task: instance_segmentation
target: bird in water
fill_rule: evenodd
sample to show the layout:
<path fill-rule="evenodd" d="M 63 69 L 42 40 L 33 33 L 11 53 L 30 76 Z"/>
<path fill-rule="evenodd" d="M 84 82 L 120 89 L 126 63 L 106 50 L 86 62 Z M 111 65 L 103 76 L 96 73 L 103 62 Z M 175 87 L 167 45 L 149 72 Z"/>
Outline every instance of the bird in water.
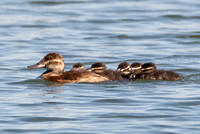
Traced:
<path fill-rule="evenodd" d="M 131 74 L 131 70 L 129 70 L 130 66 L 131 65 L 127 62 L 123 62 L 119 64 L 117 70 L 116 71 L 121 73 L 121 75 L 123 78 L 124 79 L 129 79 Z"/>
<path fill-rule="evenodd" d="M 85 70 L 85 67 L 83 63 L 78 62 L 78 63 L 73 64 L 73 68 L 70 70 L 80 70 L 78 71 L 82 70 Z"/>
<path fill-rule="evenodd" d="M 46 68 L 46 71 L 41 75 L 41 79 L 42 78 L 49 81 L 63 83 L 68 83 L 85 82 L 99 82 L 108 81 L 110 80 L 106 77 L 101 75 L 99 75 L 93 72 L 85 70 L 79 71 L 76 70 L 64 71 L 65 65 L 63 56 L 57 53 L 49 53 L 39 62 L 33 65 L 27 67 L 30 68 Z"/>
<path fill-rule="evenodd" d="M 141 73 L 142 63 L 138 62 L 135 62 L 131 64 L 129 68 L 129 69 L 131 72 L 131 74 L 129 76 L 130 79 L 135 80 L 140 79 L 141 75 Z"/>
<path fill-rule="evenodd" d="M 140 78 L 142 79 L 153 80 L 158 80 L 173 81 L 180 80 L 181 78 L 182 77 L 178 74 L 172 71 L 166 70 L 158 70 L 157 71 L 156 66 L 155 64 L 150 62 L 151 63 L 144 63 L 142 66 L 141 70 L 141 74 Z"/>
<path fill-rule="evenodd" d="M 92 64 L 92 66 L 90 68 L 86 69 L 95 73 L 106 77 L 111 81 L 117 80 L 121 80 L 123 79 L 120 72 L 115 71 L 108 69 L 106 69 L 106 65 L 105 64 L 101 62 L 99 62 Z"/>

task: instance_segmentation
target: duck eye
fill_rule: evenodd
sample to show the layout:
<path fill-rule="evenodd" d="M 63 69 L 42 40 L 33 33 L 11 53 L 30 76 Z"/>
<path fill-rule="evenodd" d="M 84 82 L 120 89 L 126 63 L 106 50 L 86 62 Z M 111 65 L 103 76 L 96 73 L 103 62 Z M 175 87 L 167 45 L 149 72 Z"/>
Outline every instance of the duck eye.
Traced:
<path fill-rule="evenodd" d="M 50 55 L 48 58 L 49 60 L 53 59 L 53 56 Z"/>

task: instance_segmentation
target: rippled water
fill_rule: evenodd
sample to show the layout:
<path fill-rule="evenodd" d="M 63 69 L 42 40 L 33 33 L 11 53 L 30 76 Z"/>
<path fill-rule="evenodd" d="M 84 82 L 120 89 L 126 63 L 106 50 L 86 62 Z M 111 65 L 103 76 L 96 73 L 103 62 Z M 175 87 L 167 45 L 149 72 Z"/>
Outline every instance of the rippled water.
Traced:
<path fill-rule="evenodd" d="M 0 0 L 0 43 L 1 47 L 0 52 L 0 70 L 1 74 L 0 81 L 0 133 L 32 133 L 36 134 L 47 133 L 53 134 L 68 133 L 92 134 L 113 133 L 130 133 L 155 134 L 159 133 L 172 134 L 189 134 L 187 133 L 199 134 L 200 130 L 200 118 L 199 114 L 200 106 L 200 65 L 200 8 L 200 2 L 196 0 L 104 0 Z M 57 52 L 63 55 L 66 65 L 66 70 L 71 68 L 74 62 L 82 62 L 88 67 L 93 63 L 99 61 L 105 62 L 108 68 L 115 69 L 120 62 L 127 61 L 130 63 L 137 61 L 143 62 L 155 62 L 160 69 L 172 70 L 182 75 L 183 79 L 180 81 L 171 82 L 161 81 L 121 81 L 97 83 L 78 83 L 61 85 L 45 81 L 37 78 L 44 70 L 40 69 L 29 70 L 26 67 L 39 61 L 45 55 L 50 52 Z"/>

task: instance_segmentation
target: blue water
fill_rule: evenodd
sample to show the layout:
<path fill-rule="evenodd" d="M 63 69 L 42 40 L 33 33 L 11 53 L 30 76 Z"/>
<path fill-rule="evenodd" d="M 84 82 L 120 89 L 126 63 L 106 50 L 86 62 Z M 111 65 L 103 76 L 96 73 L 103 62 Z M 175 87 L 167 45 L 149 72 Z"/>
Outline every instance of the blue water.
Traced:
<path fill-rule="evenodd" d="M 1 74 L 0 81 L 0 133 L 39 134 L 43 133 L 54 134 L 122 134 L 136 134 L 140 133 L 145 134 L 199 134 L 200 130 L 200 118 L 199 114 L 200 108 L 200 54 L 200 1 L 193 0 L 98 0 L 2 0 L 0 2 L 0 70 Z M 74 83 L 63 85 L 49 82 L 37 78 L 46 70 L 42 69 L 27 69 L 27 66 L 39 62 L 48 52 L 56 52 L 62 54 L 65 60 L 66 70 L 71 69 L 73 64 L 77 62 L 83 62 L 87 67 L 96 62 L 104 62 L 108 68 L 115 70 L 120 62 L 125 61 L 130 63 L 138 61 L 143 63 L 148 62 L 154 62 L 159 69 L 173 70 L 183 76 L 182 80 L 173 82 L 163 81 L 147 81 L 143 80 L 133 81 L 120 81 L 96 83 Z"/>

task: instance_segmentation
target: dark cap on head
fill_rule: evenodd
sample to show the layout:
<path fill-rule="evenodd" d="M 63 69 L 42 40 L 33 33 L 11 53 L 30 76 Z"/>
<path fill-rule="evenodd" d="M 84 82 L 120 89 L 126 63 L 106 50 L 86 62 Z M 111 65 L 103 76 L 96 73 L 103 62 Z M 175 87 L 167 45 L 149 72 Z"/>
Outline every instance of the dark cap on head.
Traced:
<path fill-rule="evenodd" d="M 80 62 L 76 63 L 73 65 L 73 69 L 75 66 L 76 68 L 80 67 L 84 67 L 84 64 L 82 63 L 78 63 Z"/>
<path fill-rule="evenodd" d="M 77 62 L 79 63 L 75 63 L 73 66 L 72 70 L 81 70 L 85 69 L 85 67 L 83 63 Z"/>
<path fill-rule="evenodd" d="M 132 62 L 131 67 L 135 68 L 140 67 L 142 67 L 142 63 L 138 62 L 134 62 L 136 63 L 133 63 Z"/>
<path fill-rule="evenodd" d="M 118 65 L 118 69 L 123 69 L 129 67 L 131 65 L 127 62 L 123 62 Z"/>
<path fill-rule="evenodd" d="M 101 62 L 99 62 L 92 64 L 92 66 L 90 67 L 94 68 L 103 67 L 106 69 L 106 65 L 105 64 Z"/>
<path fill-rule="evenodd" d="M 151 67 L 156 68 L 156 65 L 154 63 L 150 62 L 148 63 L 144 63 L 142 66 L 142 68 L 147 68 Z"/>

